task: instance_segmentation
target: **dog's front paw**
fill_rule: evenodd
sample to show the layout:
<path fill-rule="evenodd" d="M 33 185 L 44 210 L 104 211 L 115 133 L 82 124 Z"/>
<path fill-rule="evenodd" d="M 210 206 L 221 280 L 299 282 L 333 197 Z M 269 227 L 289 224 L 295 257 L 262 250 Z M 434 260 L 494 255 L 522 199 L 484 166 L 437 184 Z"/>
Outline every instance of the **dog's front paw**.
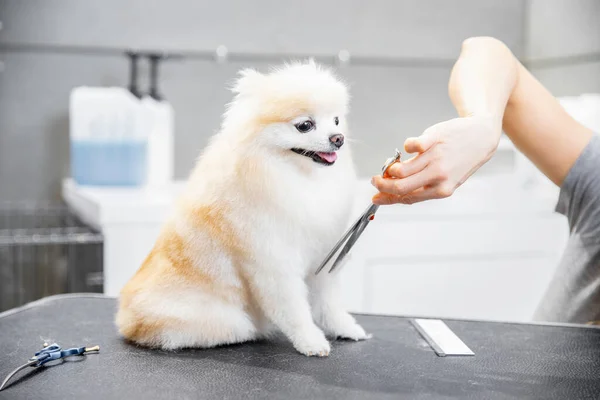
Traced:
<path fill-rule="evenodd" d="M 364 330 L 348 312 L 342 311 L 335 312 L 332 312 L 325 316 L 324 325 L 329 336 L 331 336 L 337 339 L 348 339 L 356 341 L 366 340 L 372 338 L 372 334 L 367 334 Z"/>
<path fill-rule="evenodd" d="M 299 335 L 295 338 L 294 345 L 297 351 L 307 356 L 314 356 L 325 357 L 329 355 L 330 351 L 330 344 L 324 334 L 320 330 L 315 328 L 301 335 Z"/>
<path fill-rule="evenodd" d="M 335 332 L 336 337 L 342 339 L 348 339 L 356 341 L 368 340 L 368 339 L 372 338 L 372 334 L 366 333 L 364 329 L 357 323 L 352 324 L 344 327 L 345 328 L 337 329 Z"/>

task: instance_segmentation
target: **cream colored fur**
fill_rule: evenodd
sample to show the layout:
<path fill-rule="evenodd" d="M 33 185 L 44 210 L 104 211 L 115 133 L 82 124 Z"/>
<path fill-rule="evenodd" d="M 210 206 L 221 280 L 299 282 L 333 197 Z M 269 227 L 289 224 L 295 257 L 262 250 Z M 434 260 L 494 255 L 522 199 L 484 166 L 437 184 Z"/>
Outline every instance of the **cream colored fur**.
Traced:
<path fill-rule="evenodd" d="M 291 151 L 293 147 L 317 151 L 333 151 L 330 135 L 341 133 L 348 139 L 347 115 L 349 98 L 346 86 L 328 70 L 311 61 L 283 66 L 264 74 L 251 70 L 243 70 L 233 89 L 235 97 L 225 114 L 222 126 L 200 157 L 184 192 L 166 223 L 154 248 L 136 274 L 122 290 L 116 322 L 121 334 L 126 338 L 142 345 L 167 349 L 190 347 L 210 347 L 264 338 L 276 331 L 283 332 L 299 352 L 306 355 L 327 356 L 331 350 L 327 336 L 362 340 L 369 337 L 342 306 L 339 291 L 339 273 L 328 274 L 328 268 L 316 277 L 313 272 L 350 223 L 355 183 L 355 174 L 348 141 L 337 151 L 338 159 L 333 165 L 326 166 Z M 313 117 L 317 128 L 307 133 L 299 133 L 294 124 L 308 117 Z"/>

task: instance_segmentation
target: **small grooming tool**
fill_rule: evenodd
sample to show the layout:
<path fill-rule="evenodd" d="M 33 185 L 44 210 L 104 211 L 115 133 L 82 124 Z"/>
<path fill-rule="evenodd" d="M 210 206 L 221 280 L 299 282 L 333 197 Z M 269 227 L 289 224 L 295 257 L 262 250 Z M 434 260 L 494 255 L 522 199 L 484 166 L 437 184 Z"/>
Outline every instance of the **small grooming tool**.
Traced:
<path fill-rule="evenodd" d="M 72 348 L 63 350 L 60 346 L 55 343 L 51 345 L 44 343 L 44 347 L 39 351 L 34 354 L 34 356 L 29 359 L 28 362 L 12 371 L 4 380 L 0 386 L 0 391 L 5 388 L 9 380 L 19 372 L 27 368 L 27 367 L 38 368 L 51 361 L 61 359 L 72 356 L 81 356 L 91 352 L 97 352 L 100 350 L 99 346 Z"/>

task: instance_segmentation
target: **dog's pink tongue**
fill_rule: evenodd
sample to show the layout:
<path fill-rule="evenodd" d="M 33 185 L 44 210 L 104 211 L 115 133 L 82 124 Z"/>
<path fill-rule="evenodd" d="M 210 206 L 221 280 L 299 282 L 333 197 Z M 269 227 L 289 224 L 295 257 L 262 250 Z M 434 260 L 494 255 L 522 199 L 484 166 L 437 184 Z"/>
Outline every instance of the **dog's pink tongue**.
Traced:
<path fill-rule="evenodd" d="M 337 153 L 335 152 L 317 152 L 318 155 L 325 160 L 330 163 L 332 163 L 336 161 L 337 159 Z"/>

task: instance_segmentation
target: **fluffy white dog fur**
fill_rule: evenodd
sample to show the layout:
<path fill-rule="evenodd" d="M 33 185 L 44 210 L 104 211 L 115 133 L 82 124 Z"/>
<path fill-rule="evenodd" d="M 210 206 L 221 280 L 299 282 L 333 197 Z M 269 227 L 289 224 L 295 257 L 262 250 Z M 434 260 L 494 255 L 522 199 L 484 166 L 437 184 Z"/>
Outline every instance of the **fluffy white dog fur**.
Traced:
<path fill-rule="evenodd" d="M 310 61 L 285 65 L 263 74 L 253 70 L 243 70 L 233 89 L 235 96 L 226 111 L 220 131 L 215 135 L 197 162 L 184 192 L 166 223 L 152 251 L 121 293 L 116 321 L 120 333 L 126 338 L 141 345 L 166 349 L 190 347 L 210 347 L 265 338 L 276 329 L 283 332 L 299 352 L 306 355 L 327 356 L 331 349 L 326 336 L 362 340 L 370 337 L 342 306 L 338 292 L 339 273 L 328 274 L 328 268 L 316 277 L 314 272 L 324 257 L 343 233 L 350 221 L 355 184 L 355 174 L 347 139 L 340 149 L 331 141 L 334 134 L 347 136 L 348 88 L 329 70 Z"/>

